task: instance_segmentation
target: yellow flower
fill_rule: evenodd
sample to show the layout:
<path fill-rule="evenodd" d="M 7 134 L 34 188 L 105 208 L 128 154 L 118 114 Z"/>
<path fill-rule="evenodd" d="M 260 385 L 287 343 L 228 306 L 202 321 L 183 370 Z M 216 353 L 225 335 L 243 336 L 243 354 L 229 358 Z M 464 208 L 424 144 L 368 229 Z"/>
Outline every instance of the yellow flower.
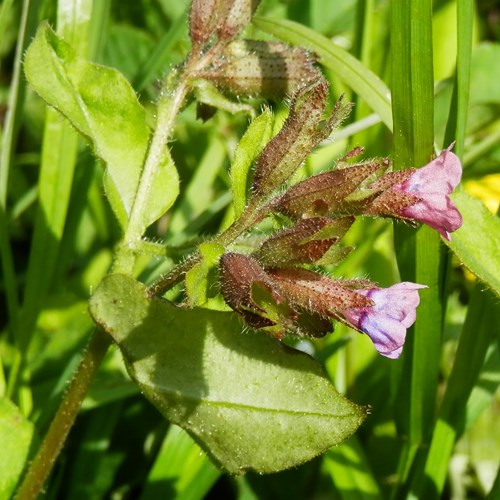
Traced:
<path fill-rule="evenodd" d="M 492 213 L 496 214 L 500 203 L 500 174 L 492 174 L 477 180 L 469 180 L 464 183 L 466 189 L 468 193 L 480 199 Z"/>

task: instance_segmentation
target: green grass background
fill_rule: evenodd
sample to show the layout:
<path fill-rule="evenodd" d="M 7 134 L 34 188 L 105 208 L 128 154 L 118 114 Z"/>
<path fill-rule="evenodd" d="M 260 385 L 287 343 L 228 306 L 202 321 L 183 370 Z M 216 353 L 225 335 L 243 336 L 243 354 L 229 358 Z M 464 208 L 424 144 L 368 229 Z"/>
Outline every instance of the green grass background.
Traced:
<path fill-rule="evenodd" d="M 464 243 L 459 236 L 450 253 L 434 232 L 424 227 L 417 231 L 385 221 L 359 220 L 346 238 L 357 250 L 331 273 L 346 277 L 369 277 L 385 287 L 403 278 L 432 285 L 425 293 L 401 360 L 393 361 L 376 356 L 367 338 L 338 327 L 334 335 L 310 345 L 339 390 L 358 403 L 372 405 L 371 417 L 351 440 L 297 469 L 268 476 L 230 477 L 219 472 L 186 434 L 163 419 L 130 382 L 116 349 L 108 351 L 46 490 L 46 498 L 190 498 L 286 499 L 293 498 L 483 498 L 500 494 L 499 355 L 500 328 L 497 285 L 494 280 L 500 252 L 490 252 L 472 260 L 476 247 L 500 248 L 499 235 L 470 230 L 471 238 Z M 48 18 L 62 36 L 91 60 L 117 68 L 130 80 L 153 121 L 158 79 L 184 58 L 189 49 L 186 3 L 163 0 L 117 1 L 3 0 L 0 15 L 0 113 L 2 132 L 0 167 L 0 250 L 2 262 L 0 286 L 0 442 L 3 456 L 0 463 L 0 491 L 11 492 L 52 419 L 93 327 L 87 312 L 87 300 L 109 268 L 120 231 L 103 195 L 102 167 L 68 123 L 45 105 L 24 82 L 22 56 L 40 21 Z M 494 1 L 367 0 L 264 0 L 249 34 L 256 37 L 273 37 L 314 49 L 331 84 L 333 98 L 344 92 L 356 105 L 345 130 L 338 133 L 337 141 L 322 145 L 304 165 L 308 172 L 324 171 L 351 146 L 364 145 L 366 157 L 391 156 L 397 168 L 422 165 L 453 141 L 464 166 L 464 188 L 481 197 L 494 213 L 500 197 L 500 9 Z M 181 257 L 177 245 L 193 246 L 199 237 L 217 233 L 230 217 L 229 169 L 232 153 L 247 124 L 247 117 L 219 112 L 207 123 L 196 120 L 195 105 L 190 103 L 178 118 L 171 150 L 181 177 L 181 195 L 169 215 L 149 230 L 151 240 L 167 242 L 167 259 L 160 264 L 141 258 L 137 272 L 148 281 Z M 481 209 L 469 202 L 463 205 L 472 214 Z M 273 104 L 277 115 L 285 110 L 283 103 Z"/>

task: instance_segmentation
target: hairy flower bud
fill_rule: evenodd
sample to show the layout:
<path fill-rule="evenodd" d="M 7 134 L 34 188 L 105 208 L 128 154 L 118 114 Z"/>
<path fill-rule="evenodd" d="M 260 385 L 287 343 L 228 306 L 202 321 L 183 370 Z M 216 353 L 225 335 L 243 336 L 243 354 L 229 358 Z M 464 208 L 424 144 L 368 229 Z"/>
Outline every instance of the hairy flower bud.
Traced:
<path fill-rule="evenodd" d="M 189 20 L 190 37 L 194 47 L 202 46 L 208 42 L 219 26 L 222 20 L 222 6 L 223 2 L 220 0 L 192 0 L 191 4 Z"/>
<path fill-rule="evenodd" d="M 354 219 L 350 217 L 333 221 L 327 218 L 314 217 L 300 220 L 294 227 L 278 232 L 263 243 L 257 255 L 258 260 L 267 268 L 274 268 L 300 264 L 315 263 L 324 256 L 331 246 L 336 244 L 353 223 Z"/>
<path fill-rule="evenodd" d="M 356 213 L 355 207 L 359 204 L 360 200 L 347 202 L 345 198 L 355 191 L 360 185 L 364 181 L 378 170 L 386 168 L 387 164 L 383 162 L 370 162 L 367 163 L 339 169 L 329 172 L 325 172 L 309 178 L 291 187 L 278 201 L 274 207 L 279 212 L 296 219 L 303 217 L 320 216 L 338 216 L 347 214 Z M 365 202 L 379 195 L 381 191 L 366 190 L 361 198 Z"/>
<path fill-rule="evenodd" d="M 227 253 L 221 259 L 220 267 L 221 275 L 221 292 L 227 304 L 234 310 L 241 315 L 249 326 L 258 329 L 262 329 L 267 333 L 277 338 L 282 338 L 286 332 L 302 336 L 322 337 L 333 330 L 331 322 L 313 311 L 309 311 L 299 307 L 294 307 L 286 300 L 282 296 L 278 286 L 273 279 L 259 264 L 253 257 L 232 253 Z"/>
<path fill-rule="evenodd" d="M 229 306 L 241 315 L 249 325 L 258 328 L 270 326 L 274 323 L 258 313 L 263 312 L 254 301 L 252 297 L 252 288 L 254 284 L 259 284 L 273 293 L 272 282 L 270 278 L 255 259 L 245 255 L 234 253 L 227 253 L 222 256 L 220 260 L 220 278 L 221 292 L 224 299 Z M 275 295 L 275 299 L 279 301 L 279 297 Z"/>
<path fill-rule="evenodd" d="M 369 307 L 374 305 L 372 300 L 343 285 L 341 281 L 335 280 L 301 268 L 283 269 L 269 270 L 269 274 L 278 285 L 281 294 L 292 304 L 325 317 L 335 318 L 342 321 L 341 311 L 347 309 Z"/>
<path fill-rule="evenodd" d="M 295 89 L 319 76 L 319 70 L 314 67 L 314 61 L 309 52 L 302 48 L 289 46 L 279 42 L 269 42 L 250 40 L 236 40 L 229 43 L 221 54 L 213 61 L 211 66 L 199 72 L 198 76 L 214 83 L 220 90 L 237 96 L 244 95 L 278 99 L 291 94 Z"/>
<path fill-rule="evenodd" d="M 344 106 L 338 101 L 329 119 L 323 121 L 323 115 L 325 111 L 328 97 L 328 84 L 323 78 L 298 90 L 292 100 L 290 112 L 281 130 L 267 145 L 258 159 L 255 170 L 253 188 L 255 194 L 263 196 L 270 194 L 289 180 L 309 153 L 324 139 L 330 135 L 334 127 L 338 126 L 348 113 L 350 109 L 350 105 Z"/>
<path fill-rule="evenodd" d="M 209 42 L 212 36 L 217 34 L 219 39 L 227 42 L 236 36 L 240 34 L 251 21 L 252 16 L 261 0 L 192 0 L 191 5 L 189 19 L 189 25 L 190 37 L 194 47 L 198 48 Z"/>
<path fill-rule="evenodd" d="M 225 40 L 231 39 L 240 34 L 251 21 L 252 16 L 259 4 L 261 0 L 221 0 L 220 3 L 224 12 L 223 20 L 218 29 L 218 34 L 220 39 Z"/>

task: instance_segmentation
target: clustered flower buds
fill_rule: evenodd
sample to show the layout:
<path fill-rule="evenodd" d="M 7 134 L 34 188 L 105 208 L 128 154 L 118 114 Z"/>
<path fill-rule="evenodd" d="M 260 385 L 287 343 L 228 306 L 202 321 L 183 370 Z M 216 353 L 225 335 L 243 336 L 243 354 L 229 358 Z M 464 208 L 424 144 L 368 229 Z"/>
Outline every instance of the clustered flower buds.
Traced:
<path fill-rule="evenodd" d="M 320 337 L 332 331 L 332 320 L 344 323 L 353 329 L 369 336 L 378 352 L 389 358 L 397 358 L 401 354 L 408 328 L 415 322 L 420 290 L 426 285 L 404 282 L 384 289 L 367 280 L 335 280 L 305 267 L 336 263 L 348 250 L 337 245 L 357 216 L 380 216 L 396 218 L 412 223 L 423 222 L 437 230 L 446 238 L 461 225 L 461 215 L 448 197 L 460 179 L 461 166 L 457 157 L 448 149 L 424 167 L 393 172 L 389 161 L 381 159 L 350 163 L 362 150 L 358 147 L 340 160 L 334 170 L 315 175 L 291 186 L 286 185 L 306 156 L 342 121 L 349 109 L 338 102 L 329 118 L 324 117 L 328 88 L 323 78 L 298 90 L 293 97 L 289 115 L 280 132 L 270 141 L 256 161 L 251 196 L 251 206 L 261 205 L 288 218 L 290 226 L 269 236 L 251 256 L 229 252 L 220 259 L 221 292 L 227 304 L 242 316 L 251 327 L 261 329 L 278 338 L 288 333 Z"/>
<path fill-rule="evenodd" d="M 462 218 L 449 196 L 460 180 L 462 170 L 459 159 L 448 148 L 426 166 L 393 172 L 389 160 L 381 159 L 367 160 L 352 164 L 352 160 L 363 151 L 357 147 L 339 161 L 333 170 L 315 175 L 292 186 L 287 185 L 304 160 L 321 141 L 329 137 L 349 113 L 351 107 L 338 100 L 329 116 L 325 116 L 329 94 L 328 84 L 314 64 L 314 58 L 305 50 L 280 43 L 236 39 L 250 22 L 260 0 L 192 0 L 190 16 L 190 34 L 193 45 L 193 77 L 236 97 L 242 95 L 278 98 L 291 95 L 290 112 L 282 128 L 269 142 L 255 161 L 249 204 L 240 217 L 253 221 L 246 228 L 272 212 L 288 218 L 289 226 L 270 236 L 250 256 L 227 251 L 220 259 L 220 278 L 221 292 L 227 304 L 244 318 L 247 324 L 279 338 L 287 332 L 319 338 L 332 330 L 332 320 L 339 321 L 370 337 L 379 353 L 390 358 L 397 358 L 402 351 L 407 329 L 415 322 L 420 290 L 424 285 L 406 282 L 384 289 L 367 280 L 335 280 L 311 270 L 311 266 L 337 263 L 351 250 L 337 245 L 357 216 L 390 217 L 414 224 L 421 222 L 435 229 L 446 239 L 461 226 Z"/>
<path fill-rule="evenodd" d="M 213 58 L 209 66 L 198 72 L 197 76 L 214 83 L 221 90 L 235 96 L 246 95 L 274 99 L 290 95 L 295 89 L 319 76 L 319 71 L 314 65 L 314 59 L 308 51 L 298 47 L 292 47 L 280 42 L 270 42 L 251 40 L 234 40 L 227 44 L 221 52 Z"/>
<path fill-rule="evenodd" d="M 191 75 L 196 79 L 192 82 L 196 87 L 196 81 L 213 83 L 221 92 L 233 97 L 252 96 L 274 99 L 280 99 L 292 95 L 296 89 L 321 77 L 319 69 L 314 66 L 314 56 L 308 51 L 299 47 L 293 47 L 280 42 L 274 42 L 238 39 L 250 21 L 261 0 L 195 0 L 191 3 L 190 18 L 190 33 L 195 59 L 202 58 L 204 62 Z M 211 56 L 203 58 L 203 53 Z"/>

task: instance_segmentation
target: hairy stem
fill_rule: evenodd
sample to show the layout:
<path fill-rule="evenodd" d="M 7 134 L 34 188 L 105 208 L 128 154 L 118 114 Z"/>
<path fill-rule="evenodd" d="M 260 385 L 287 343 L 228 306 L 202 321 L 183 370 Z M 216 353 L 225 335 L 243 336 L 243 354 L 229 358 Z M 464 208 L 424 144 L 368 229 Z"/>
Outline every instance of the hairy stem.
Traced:
<path fill-rule="evenodd" d="M 232 243 L 241 235 L 269 213 L 274 200 L 259 206 L 259 199 L 253 198 L 239 219 L 238 219 L 223 232 L 212 239 L 212 242 L 221 244 L 225 247 Z M 200 260 L 200 256 L 195 252 L 189 256 L 182 262 L 176 266 L 169 272 L 160 278 L 148 288 L 150 296 L 160 296 L 184 279 L 185 274 Z"/>
<path fill-rule="evenodd" d="M 57 411 L 45 438 L 18 491 L 16 498 L 22 500 L 37 498 L 63 446 L 97 370 L 111 343 L 111 338 L 100 330 L 96 330 L 93 335 L 64 397 Z M 182 106 L 186 95 L 189 89 L 185 72 L 180 74 L 174 70 L 165 83 L 165 88 L 158 104 L 158 113 L 157 124 L 147 156 L 126 232 L 116 254 L 112 272 L 119 272 L 132 275 L 135 258 L 134 245 L 142 236 L 143 228 L 141 219 L 143 210 L 149 191 L 150 184 L 156 170 L 159 166 L 166 151 L 168 140 L 172 131 L 175 118 Z"/>
<path fill-rule="evenodd" d="M 72 380 L 69 385 L 57 412 L 54 417 L 42 444 L 25 477 L 16 495 L 16 500 L 28 500 L 37 498 L 61 450 L 78 413 L 84 398 L 88 391 L 95 374 L 111 342 L 111 338 L 101 330 L 95 329 L 89 344 L 83 354 L 82 359 Z"/>
<path fill-rule="evenodd" d="M 165 154 L 169 154 L 167 143 L 172 131 L 175 118 L 182 106 L 189 88 L 187 83 L 186 72 L 179 74 L 178 70 L 174 70 L 166 80 L 166 84 L 158 104 L 156 129 L 152 139 L 142 173 L 139 185 L 132 208 L 128 225 L 126 230 L 113 268 L 114 272 L 119 272 L 127 274 L 132 274 L 135 257 L 134 246 L 141 238 L 145 229 L 142 222 L 144 207 L 147 202 L 153 178 Z"/>

